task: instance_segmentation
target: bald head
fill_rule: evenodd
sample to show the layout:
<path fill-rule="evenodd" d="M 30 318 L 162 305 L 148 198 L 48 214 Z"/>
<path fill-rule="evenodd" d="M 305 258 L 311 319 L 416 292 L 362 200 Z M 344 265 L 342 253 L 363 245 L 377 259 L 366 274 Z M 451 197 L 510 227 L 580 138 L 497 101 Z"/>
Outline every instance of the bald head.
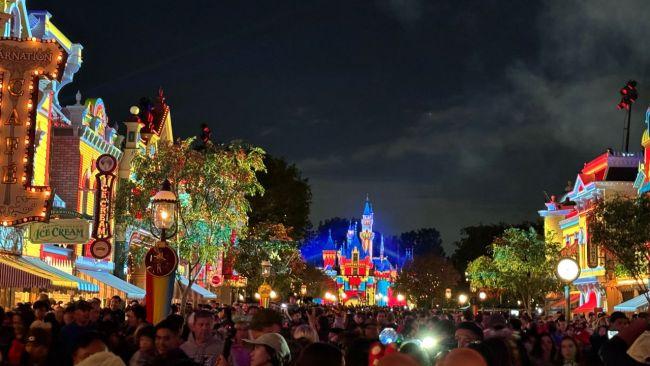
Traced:
<path fill-rule="evenodd" d="M 440 366 L 487 366 L 485 359 L 477 351 L 467 348 L 459 348 L 451 351 L 447 354 L 441 362 Z"/>

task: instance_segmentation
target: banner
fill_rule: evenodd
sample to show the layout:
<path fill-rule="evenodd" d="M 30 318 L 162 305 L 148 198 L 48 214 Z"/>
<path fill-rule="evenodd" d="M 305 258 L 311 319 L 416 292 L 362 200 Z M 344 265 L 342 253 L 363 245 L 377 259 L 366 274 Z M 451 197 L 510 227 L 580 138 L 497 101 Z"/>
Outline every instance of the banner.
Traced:
<path fill-rule="evenodd" d="M 90 225 L 88 221 L 79 219 L 61 219 L 57 220 L 53 220 L 49 223 L 34 223 L 29 226 L 29 239 L 31 243 L 38 244 L 51 243 L 74 244 L 84 244 L 88 242 L 90 238 Z"/>

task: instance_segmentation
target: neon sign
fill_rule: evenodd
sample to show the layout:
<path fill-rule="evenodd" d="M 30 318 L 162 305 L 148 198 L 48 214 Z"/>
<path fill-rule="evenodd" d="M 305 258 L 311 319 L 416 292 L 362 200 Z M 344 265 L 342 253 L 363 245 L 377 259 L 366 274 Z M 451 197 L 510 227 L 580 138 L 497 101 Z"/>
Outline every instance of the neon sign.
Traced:
<path fill-rule="evenodd" d="M 39 91 L 39 80 L 42 76 L 52 80 L 60 80 L 67 58 L 67 53 L 53 40 L 47 40 L 8 38 L 0 38 L 0 223 L 4 226 L 13 226 L 33 221 L 46 221 L 51 207 L 51 189 L 47 186 L 32 186 L 35 145 L 35 129 Z"/>

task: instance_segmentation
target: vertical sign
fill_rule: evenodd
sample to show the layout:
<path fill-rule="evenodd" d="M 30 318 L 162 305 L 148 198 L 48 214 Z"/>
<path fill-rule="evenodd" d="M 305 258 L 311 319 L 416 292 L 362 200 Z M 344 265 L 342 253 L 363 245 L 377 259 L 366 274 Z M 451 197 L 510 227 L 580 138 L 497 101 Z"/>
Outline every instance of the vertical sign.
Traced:
<path fill-rule="evenodd" d="M 35 133 L 39 91 L 39 78 L 44 77 L 54 80 L 60 80 L 67 60 L 67 53 L 53 40 L 0 38 L 0 223 L 4 226 L 12 226 L 34 221 L 47 221 L 51 191 L 49 186 L 32 186 L 32 176 L 34 172 Z"/>
<path fill-rule="evenodd" d="M 117 162 L 116 158 L 108 154 L 104 154 L 99 156 L 96 162 L 96 166 L 99 172 L 96 176 L 96 189 L 93 226 L 92 237 L 96 240 L 91 244 L 90 251 L 93 256 L 98 259 L 103 259 L 109 256 L 111 252 L 110 240 L 112 236 L 112 206 L 113 190 L 116 179 L 115 171 L 117 167 Z"/>
<path fill-rule="evenodd" d="M 591 241 L 589 237 L 588 236 L 586 242 L 587 248 L 587 264 L 589 268 L 594 268 L 598 266 L 598 245 L 592 242 Z"/>

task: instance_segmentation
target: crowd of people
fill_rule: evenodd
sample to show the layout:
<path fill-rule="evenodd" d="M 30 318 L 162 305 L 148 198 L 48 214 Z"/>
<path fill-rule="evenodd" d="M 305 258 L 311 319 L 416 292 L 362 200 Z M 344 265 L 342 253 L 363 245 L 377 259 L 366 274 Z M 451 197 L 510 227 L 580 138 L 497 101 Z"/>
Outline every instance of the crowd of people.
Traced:
<path fill-rule="evenodd" d="M 0 365 L 157 366 L 193 365 L 212 366 L 517 366 L 641 365 L 650 363 L 650 317 L 645 312 L 629 317 L 622 313 L 576 315 L 569 321 L 561 314 L 515 316 L 499 312 L 451 312 L 397 308 L 326 306 L 299 304 L 292 298 L 287 304 L 275 304 L 268 309 L 245 303 L 228 306 L 214 302 L 198 306 L 172 307 L 172 313 L 157 324 L 147 323 L 145 307 L 137 302 L 127 303 L 115 295 L 104 308 L 100 299 L 81 300 L 68 304 L 55 303 L 43 295 L 37 302 L 21 304 L 12 309 L 0 309 Z"/>

